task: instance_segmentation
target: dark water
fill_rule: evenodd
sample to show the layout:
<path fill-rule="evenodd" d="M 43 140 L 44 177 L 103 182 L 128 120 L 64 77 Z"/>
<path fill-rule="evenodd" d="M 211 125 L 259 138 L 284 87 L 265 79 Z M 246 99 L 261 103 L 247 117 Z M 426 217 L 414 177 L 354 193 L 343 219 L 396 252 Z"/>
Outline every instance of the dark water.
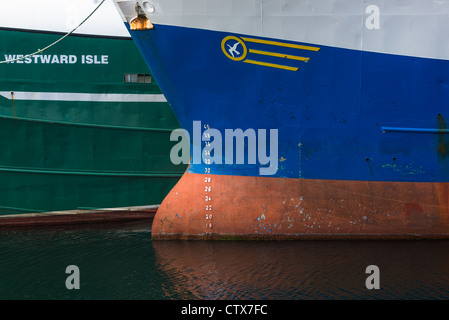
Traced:
<path fill-rule="evenodd" d="M 149 223 L 144 224 L 100 225 L 88 227 L 0 230 L 0 299 L 181 299 L 252 299 L 288 300 L 311 299 L 449 299 L 449 241 L 233 241 L 218 242 L 208 241 L 151 241 Z M 380 290 L 368 290 L 365 286 L 366 275 L 365 270 L 368 265 L 377 265 L 380 270 Z M 65 283 L 68 276 L 65 268 L 70 265 L 76 265 L 80 272 L 80 289 L 67 290 Z"/>

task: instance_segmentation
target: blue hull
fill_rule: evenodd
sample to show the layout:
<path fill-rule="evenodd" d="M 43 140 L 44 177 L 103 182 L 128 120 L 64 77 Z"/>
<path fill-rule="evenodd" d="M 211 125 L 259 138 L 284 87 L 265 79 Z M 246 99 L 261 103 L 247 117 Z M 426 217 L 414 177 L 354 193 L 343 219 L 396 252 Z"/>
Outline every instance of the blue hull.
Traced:
<path fill-rule="evenodd" d="M 294 71 L 230 60 L 223 52 L 220 43 L 229 33 L 161 25 L 156 25 L 153 31 L 129 31 L 161 87 L 182 127 L 192 133 L 192 121 L 199 121 L 223 132 L 227 129 L 279 129 L 279 167 L 273 177 L 311 179 L 408 182 L 447 182 L 449 178 L 449 141 L 445 121 L 448 116 L 449 94 L 449 61 L 369 52 L 322 46 L 316 52 L 287 47 L 280 48 L 282 55 L 297 55 L 300 51 L 309 61 L 289 61 L 289 65 L 298 69 Z M 241 164 L 213 164 L 213 175 L 259 176 L 259 165 Z M 278 64 L 286 59 L 269 56 L 262 56 L 248 52 L 247 59 L 257 59 L 265 63 Z M 251 50 L 266 51 L 272 49 L 267 41 L 277 40 L 260 38 L 266 43 L 251 43 Z M 191 164 L 188 173 L 205 173 L 205 164 Z M 283 43 L 318 47 L 313 44 Z M 231 34 L 243 39 L 245 35 Z M 179 51 L 183 58 L 179 60 Z"/>

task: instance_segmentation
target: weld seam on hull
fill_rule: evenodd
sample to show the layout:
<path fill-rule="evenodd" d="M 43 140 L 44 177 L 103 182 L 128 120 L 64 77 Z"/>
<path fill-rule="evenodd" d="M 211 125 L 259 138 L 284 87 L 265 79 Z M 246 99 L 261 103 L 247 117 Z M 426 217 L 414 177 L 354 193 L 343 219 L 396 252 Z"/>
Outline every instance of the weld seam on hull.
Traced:
<path fill-rule="evenodd" d="M 77 123 L 71 122 L 72 123 L 65 122 L 46 120 L 26 118 L 15 117 L 9 116 L 5 116 L 1 115 L 0 119 L 15 120 L 49 124 L 56 125 L 61 125 L 72 126 L 92 128 L 104 129 L 127 130 L 133 131 L 152 132 L 171 132 L 175 129 L 163 128 L 154 128 L 134 127 L 130 127 L 114 126 L 94 124 Z"/>
<path fill-rule="evenodd" d="M 34 209 L 24 208 L 14 207 L 0 206 L 0 209 L 4 209 L 14 211 L 19 211 L 31 213 L 42 213 L 45 211 Z M 0 213 L 0 218 L 5 215 L 1 215 Z"/>
<path fill-rule="evenodd" d="M 14 168 L 12 167 L 0 167 L 0 172 L 17 172 L 37 174 L 48 174 L 71 175 L 99 176 L 108 176 L 115 177 L 113 176 L 122 177 L 140 177 L 163 178 L 177 178 L 182 176 L 182 173 L 130 173 L 108 172 L 94 172 L 72 171 L 47 170 L 37 169 Z"/>

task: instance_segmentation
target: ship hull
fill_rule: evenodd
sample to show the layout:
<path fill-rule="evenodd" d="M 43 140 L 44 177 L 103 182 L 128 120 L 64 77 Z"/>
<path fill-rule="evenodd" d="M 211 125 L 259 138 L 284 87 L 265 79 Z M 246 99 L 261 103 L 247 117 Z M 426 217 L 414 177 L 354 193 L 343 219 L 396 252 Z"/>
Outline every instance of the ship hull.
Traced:
<path fill-rule="evenodd" d="M 173 166 L 168 156 L 172 144 L 169 140 L 170 132 L 179 125 L 163 95 L 153 78 L 149 83 L 125 83 L 123 77 L 127 74 L 152 76 L 131 39 L 123 36 L 104 36 L 100 34 L 70 35 L 56 46 L 36 56 L 25 60 L 1 64 L 0 93 L 0 177 L 0 226 L 84 223 L 153 218 L 157 207 L 182 175 L 186 166 Z M 37 48 L 60 39 L 65 33 L 59 32 L 1 27 L 0 33 L 4 46 L 0 53 L 1 60 L 33 52 Z M 110 208 L 122 208 L 115 211 Z"/>
<path fill-rule="evenodd" d="M 373 31 L 359 22 L 370 19 L 363 6 L 355 8 L 349 6 L 333 7 L 331 1 L 303 7 L 302 2 L 286 1 L 283 7 L 276 1 L 247 1 L 248 8 L 233 15 L 219 14 L 220 1 L 210 1 L 207 9 L 178 7 L 173 2 L 154 1 L 155 15 L 147 14 L 155 28 L 142 31 L 128 29 L 155 76 L 181 124 L 191 135 L 191 162 L 186 174 L 164 200 L 156 216 L 152 232 L 154 238 L 261 238 L 265 239 L 304 238 L 412 238 L 449 236 L 447 191 L 449 178 L 447 116 L 449 63 L 441 39 L 446 23 L 437 17 L 432 26 L 434 32 L 425 45 L 426 23 L 413 17 L 438 15 L 422 1 L 415 1 L 409 6 L 381 6 L 388 22 Z M 195 141 L 195 121 L 201 121 L 201 136 L 211 127 L 224 135 L 227 130 L 277 130 L 277 159 L 268 164 L 237 163 L 223 154 L 211 156 L 212 161 L 198 160 L 198 150 L 202 153 L 207 140 Z M 307 21 L 306 25 L 319 28 L 304 34 L 302 30 L 286 27 L 298 25 L 298 21 Z M 327 26 L 339 24 L 348 28 L 337 28 L 334 33 L 319 33 Z M 422 27 L 421 31 L 403 29 L 412 21 Z M 210 10 L 211 18 L 198 17 L 193 13 Z M 447 13 L 447 3 L 443 2 L 440 9 Z M 293 8 L 280 13 L 274 8 Z M 269 169 L 269 174 L 261 175 L 261 169 Z"/>
<path fill-rule="evenodd" d="M 447 238 L 448 234 L 448 185 L 444 183 L 434 183 L 354 181 L 253 177 L 220 175 L 212 176 L 212 183 L 205 184 L 204 179 L 205 175 L 186 173 L 166 198 L 158 211 L 152 226 L 153 239 L 397 239 Z M 205 191 L 205 185 L 212 187 L 212 192 Z M 213 197 L 211 202 L 204 202 L 209 195 Z"/>

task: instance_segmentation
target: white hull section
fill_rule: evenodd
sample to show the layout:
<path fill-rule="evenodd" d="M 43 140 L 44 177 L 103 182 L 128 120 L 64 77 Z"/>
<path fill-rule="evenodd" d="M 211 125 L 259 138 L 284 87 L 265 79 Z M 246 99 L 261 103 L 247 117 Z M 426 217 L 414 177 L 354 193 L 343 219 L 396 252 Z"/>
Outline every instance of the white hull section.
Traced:
<path fill-rule="evenodd" d="M 138 0 L 153 24 L 158 24 L 218 31 L 308 43 L 320 46 L 328 46 L 383 53 L 440 59 L 449 59 L 449 42 L 447 38 L 447 30 L 449 30 L 449 0 L 244 0 Z M 128 21 L 135 16 L 134 5 L 136 1 L 120 1 L 116 1 L 124 15 L 123 19 Z M 154 12 L 149 12 L 147 8 L 154 8 Z"/>

